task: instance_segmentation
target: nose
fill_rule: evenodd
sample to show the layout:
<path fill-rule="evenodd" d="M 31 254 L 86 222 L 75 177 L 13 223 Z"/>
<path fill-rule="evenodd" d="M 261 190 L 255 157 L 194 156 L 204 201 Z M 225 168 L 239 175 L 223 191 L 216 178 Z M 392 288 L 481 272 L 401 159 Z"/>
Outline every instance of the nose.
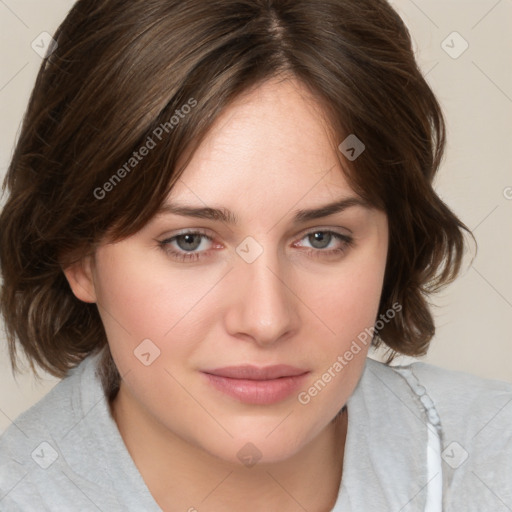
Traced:
<path fill-rule="evenodd" d="M 289 336 L 298 329 L 299 317 L 297 309 L 298 300 L 286 278 L 290 273 L 281 268 L 277 256 L 273 256 L 270 250 L 265 250 L 254 262 L 248 263 L 241 258 L 237 260 L 236 266 L 230 277 L 230 286 L 233 291 L 230 295 L 228 311 L 226 315 L 226 328 L 232 336 L 249 339 L 260 346 L 269 346 Z"/>

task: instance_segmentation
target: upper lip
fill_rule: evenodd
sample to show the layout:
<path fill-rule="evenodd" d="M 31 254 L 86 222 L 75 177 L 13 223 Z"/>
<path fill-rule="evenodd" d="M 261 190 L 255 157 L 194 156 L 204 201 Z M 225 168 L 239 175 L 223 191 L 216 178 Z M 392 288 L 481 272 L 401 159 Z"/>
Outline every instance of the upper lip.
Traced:
<path fill-rule="evenodd" d="M 258 367 L 250 365 L 233 366 L 218 368 L 211 370 L 204 370 L 204 373 L 235 379 L 260 380 L 268 380 L 305 374 L 309 371 L 292 366 L 280 364 L 281 365 L 277 365 L 262 367 Z"/>

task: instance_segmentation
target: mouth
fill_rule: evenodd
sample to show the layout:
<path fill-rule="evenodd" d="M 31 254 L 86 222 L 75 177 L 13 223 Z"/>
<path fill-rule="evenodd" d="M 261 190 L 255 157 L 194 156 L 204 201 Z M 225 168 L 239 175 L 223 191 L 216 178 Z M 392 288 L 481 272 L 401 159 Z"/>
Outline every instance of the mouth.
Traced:
<path fill-rule="evenodd" d="M 249 365 L 242 366 L 232 366 L 203 371 L 208 383 L 217 390 L 243 403 L 265 405 L 277 403 L 284 400 L 301 387 L 310 371 L 287 365 L 275 365 L 261 368 Z"/>

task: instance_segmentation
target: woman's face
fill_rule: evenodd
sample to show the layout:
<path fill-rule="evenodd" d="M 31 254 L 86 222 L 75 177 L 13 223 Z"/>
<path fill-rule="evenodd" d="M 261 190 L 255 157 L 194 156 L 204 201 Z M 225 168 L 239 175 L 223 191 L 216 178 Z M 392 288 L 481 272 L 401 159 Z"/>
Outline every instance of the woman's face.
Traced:
<path fill-rule="evenodd" d="M 360 199 L 347 184 L 318 106 L 297 80 L 273 81 L 267 82 L 226 109 L 196 153 L 169 197 L 166 208 L 136 234 L 118 243 L 102 245 L 96 253 L 89 272 L 73 289 L 82 299 L 97 302 L 115 363 L 123 378 L 119 394 L 129 406 L 145 415 L 163 436 L 175 436 L 226 461 L 239 462 L 245 449 L 267 463 L 283 460 L 298 452 L 330 423 L 349 398 L 361 375 L 369 344 L 353 343 L 361 332 L 375 324 L 383 281 L 388 243 L 387 215 L 356 202 L 335 213 L 320 212 L 327 205 L 352 198 Z M 293 366 L 257 373 L 221 369 L 248 365 L 261 369 L 281 365 Z M 202 215 L 184 215 L 187 208 L 202 210 Z M 208 214 L 206 208 L 219 210 L 228 218 Z"/>

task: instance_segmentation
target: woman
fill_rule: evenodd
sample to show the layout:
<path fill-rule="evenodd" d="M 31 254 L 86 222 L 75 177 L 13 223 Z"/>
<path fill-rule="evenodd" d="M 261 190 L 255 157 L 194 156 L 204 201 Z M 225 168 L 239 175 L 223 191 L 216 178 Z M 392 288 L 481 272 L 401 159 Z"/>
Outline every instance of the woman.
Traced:
<path fill-rule="evenodd" d="M 366 358 L 370 345 L 386 345 L 393 354 L 423 355 L 435 331 L 427 296 L 456 278 L 461 265 L 466 227 L 435 194 L 432 183 L 443 153 L 446 132 L 440 107 L 415 63 L 408 31 L 386 1 L 249 0 L 245 1 L 80 0 L 55 34 L 56 42 L 41 69 L 6 180 L 10 194 L 1 216 L 2 307 L 14 369 L 19 346 L 34 364 L 63 379 L 44 399 L 19 417 L 1 438 L 0 507 L 4 510 L 79 510 L 250 511 L 499 510 L 512 505 L 511 385 L 447 371 L 420 362 L 400 369 Z"/>

